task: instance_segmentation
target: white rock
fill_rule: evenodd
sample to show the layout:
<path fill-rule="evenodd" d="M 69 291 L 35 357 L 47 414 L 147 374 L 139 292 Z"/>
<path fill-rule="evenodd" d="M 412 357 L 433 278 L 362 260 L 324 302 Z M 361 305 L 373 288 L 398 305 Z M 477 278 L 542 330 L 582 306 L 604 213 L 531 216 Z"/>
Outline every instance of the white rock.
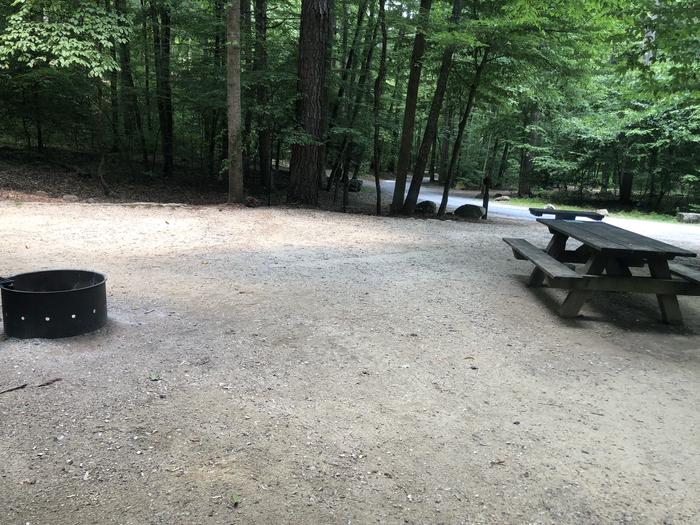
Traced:
<path fill-rule="evenodd" d="M 689 223 L 700 223 L 700 213 L 678 213 L 677 218 L 678 222 Z"/>

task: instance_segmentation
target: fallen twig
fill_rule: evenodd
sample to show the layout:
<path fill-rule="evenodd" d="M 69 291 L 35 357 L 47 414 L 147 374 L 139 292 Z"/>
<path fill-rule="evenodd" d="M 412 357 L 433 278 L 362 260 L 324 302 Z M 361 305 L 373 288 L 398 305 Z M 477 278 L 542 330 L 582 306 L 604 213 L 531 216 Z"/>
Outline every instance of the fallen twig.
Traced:
<path fill-rule="evenodd" d="M 54 378 L 44 383 L 37 385 L 37 388 L 42 387 L 48 386 L 57 382 L 62 381 L 62 378 Z"/>
<path fill-rule="evenodd" d="M 1 391 L 0 390 L 0 395 L 14 391 L 18 390 L 23 389 L 29 385 L 26 383 L 19 386 L 8 389 Z"/>

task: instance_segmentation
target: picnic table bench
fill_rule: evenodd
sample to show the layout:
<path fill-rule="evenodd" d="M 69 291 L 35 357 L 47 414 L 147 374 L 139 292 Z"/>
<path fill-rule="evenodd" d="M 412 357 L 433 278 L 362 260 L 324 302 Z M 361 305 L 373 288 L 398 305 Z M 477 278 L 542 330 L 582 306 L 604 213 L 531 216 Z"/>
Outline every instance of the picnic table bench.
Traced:
<path fill-rule="evenodd" d="M 550 219 L 536 219 L 542 224 L 548 227 L 553 236 L 546 249 L 540 249 L 524 239 L 508 238 L 502 239 L 511 247 L 516 258 L 531 261 L 535 266 L 528 280 L 528 286 L 540 286 L 546 283 L 553 288 L 565 289 L 569 291 L 559 311 L 562 317 L 577 317 L 584 303 L 594 291 L 613 292 L 654 293 L 657 297 L 663 322 L 679 325 L 683 323 L 677 295 L 700 295 L 700 271 L 678 264 L 669 264 L 669 260 L 679 257 L 696 257 L 695 253 L 603 222 Z M 631 267 L 648 268 L 649 276 L 632 275 Z M 582 244 L 574 250 L 565 248 L 569 239 L 577 240 Z M 580 271 L 575 270 L 576 263 L 583 265 Z"/>
<path fill-rule="evenodd" d="M 574 210 L 563 210 L 544 208 L 529 208 L 529 212 L 533 215 L 539 217 L 546 215 L 553 215 L 555 219 L 574 220 L 578 217 L 583 217 L 599 221 L 603 219 L 604 215 L 597 212 Z"/>

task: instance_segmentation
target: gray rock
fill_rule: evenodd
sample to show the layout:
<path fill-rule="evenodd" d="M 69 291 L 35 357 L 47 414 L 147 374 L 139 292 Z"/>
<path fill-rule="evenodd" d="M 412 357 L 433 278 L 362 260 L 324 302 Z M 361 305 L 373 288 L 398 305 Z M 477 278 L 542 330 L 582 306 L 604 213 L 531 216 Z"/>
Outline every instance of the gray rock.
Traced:
<path fill-rule="evenodd" d="M 42 190 L 38 190 L 40 191 L 35 192 L 35 196 L 44 198 L 48 198 L 49 196 L 50 195 L 46 192 Z"/>
<path fill-rule="evenodd" d="M 500 202 L 505 201 L 509 201 L 511 197 L 502 195 L 497 197 L 493 200 Z"/>
<path fill-rule="evenodd" d="M 435 202 L 429 201 L 422 201 L 417 203 L 415 207 L 415 213 L 424 215 L 433 214 L 437 213 L 437 206 Z"/>
<path fill-rule="evenodd" d="M 360 192 L 362 188 L 363 184 L 363 180 L 359 179 L 352 179 L 348 181 L 348 191 L 351 192 Z"/>
<path fill-rule="evenodd" d="M 70 194 L 66 194 L 62 196 L 62 200 L 66 202 L 77 202 L 79 201 L 79 197 L 75 195 Z"/>
<path fill-rule="evenodd" d="M 454 211 L 454 215 L 458 217 L 478 219 L 482 218 L 485 212 L 484 208 L 479 206 L 468 204 L 466 204 L 459 207 Z"/>
<path fill-rule="evenodd" d="M 606 217 L 609 215 L 609 211 L 606 209 L 599 209 L 595 212 Z"/>
<path fill-rule="evenodd" d="M 677 214 L 677 221 L 684 223 L 700 223 L 700 213 L 687 213 L 689 212 L 683 213 L 682 212 Z"/>
<path fill-rule="evenodd" d="M 546 204 L 543 209 L 554 210 L 557 208 L 554 205 L 550 204 Z"/>
<path fill-rule="evenodd" d="M 256 198 L 251 196 L 247 196 L 244 202 L 245 206 L 250 207 L 256 207 L 264 205 L 264 202 Z"/>

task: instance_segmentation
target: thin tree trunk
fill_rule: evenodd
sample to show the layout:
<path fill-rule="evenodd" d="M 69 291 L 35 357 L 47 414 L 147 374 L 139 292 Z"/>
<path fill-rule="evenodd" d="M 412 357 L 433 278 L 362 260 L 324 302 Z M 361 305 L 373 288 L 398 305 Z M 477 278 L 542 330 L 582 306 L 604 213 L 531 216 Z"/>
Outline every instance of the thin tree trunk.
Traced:
<path fill-rule="evenodd" d="M 241 83 L 240 72 L 241 62 L 240 19 L 241 15 L 240 0 L 232 0 L 228 11 L 227 28 L 227 90 L 229 170 L 228 177 L 229 186 L 228 193 L 228 203 L 239 203 L 243 201 L 244 197 L 242 159 L 241 108 Z"/>
<path fill-rule="evenodd" d="M 170 56 L 171 38 L 169 5 L 161 4 L 156 0 L 150 0 L 150 13 L 154 42 L 154 54 L 156 73 L 156 96 L 159 115 L 163 162 L 163 176 L 167 178 L 173 175 L 174 155 L 173 116 L 172 97 L 170 78 Z"/>
<path fill-rule="evenodd" d="M 476 95 L 479 85 L 481 75 L 487 60 L 488 50 L 484 50 L 480 62 L 477 58 L 476 51 L 474 56 L 475 64 L 475 74 L 472 82 L 470 86 L 467 103 L 465 110 L 459 123 L 458 129 L 453 148 L 440 206 L 438 212 L 438 217 L 442 217 L 445 213 L 449 196 L 449 192 L 453 181 L 457 163 L 459 157 L 464 130 L 473 110 Z"/>
<path fill-rule="evenodd" d="M 326 82 L 331 23 L 331 0 L 302 0 L 298 66 L 299 81 L 298 86 L 299 95 L 298 110 L 299 121 L 303 132 L 307 135 L 310 143 L 297 143 L 292 145 L 290 165 L 290 185 L 288 191 L 288 201 L 301 203 L 314 206 L 318 205 L 318 194 L 320 181 L 325 175 L 325 147 L 326 133 L 324 115 L 327 105 L 327 89 Z"/>
<path fill-rule="evenodd" d="M 435 180 L 436 166 L 436 161 L 438 146 L 437 133 L 435 135 L 431 149 L 430 159 L 428 164 L 429 174 L 429 181 L 434 184 Z"/>
<path fill-rule="evenodd" d="M 425 33 L 433 0 L 421 0 L 417 23 L 417 27 L 410 65 L 410 68 L 399 153 L 397 163 L 395 186 L 392 204 L 392 213 L 400 213 L 403 208 L 407 174 L 411 158 L 412 142 L 414 133 L 417 99 L 421 76 L 422 66 L 422 59 L 426 44 Z"/>
<path fill-rule="evenodd" d="M 385 0 L 379 0 L 379 22 L 381 33 L 381 50 L 379 66 L 377 77 L 374 85 L 373 118 L 374 133 L 373 142 L 373 158 L 376 198 L 376 211 L 377 215 L 381 215 L 381 185 L 380 181 L 381 169 L 381 154 L 380 121 L 381 99 L 386 73 L 387 39 L 388 41 L 385 13 Z"/>
<path fill-rule="evenodd" d="M 258 129 L 258 154 L 260 178 L 269 190 L 271 186 L 272 142 L 272 131 L 267 113 L 267 107 L 269 103 L 269 96 L 266 79 L 260 77 L 267 71 L 267 0 L 255 0 L 255 27 L 256 31 L 255 50 L 253 69 L 257 74 L 258 78 L 256 93 L 259 114 Z"/>
<path fill-rule="evenodd" d="M 534 165 L 533 161 L 533 157 L 529 150 L 525 150 L 523 160 L 518 186 L 518 196 L 522 197 L 525 196 L 530 197 L 532 194 L 531 188 L 532 182 L 532 174 Z M 529 124 L 531 128 L 528 141 L 530 146 L 537 146 L 539 135 L 534 127 L 539 121 L 539 111 L 535 109 L 530 113 Z"/>
<path fill-rule="evenodd" d="M 125 135 L 129 136 L 133 135 L 134 125 L 136 130 L 142 157 L 142 163 L 145 170 L 149 167 L 148 155 L 142 121 L 132 73 L 129 42 L 122 42 L 119 47 L 120 69 L 122 88 L 122 108 L 124 116 L 124 123 Z M 118 13 L 126 15 L 126 5 L 125 0 L 115 0 L 115 8 Z"/>
<path fill-rule="evenodd" d="M 408 215 L 413 214 L 417 203 L 429 155 L 436 137 L 438 120 L 442 108 L 448 80 L 452 67 L 455 45 L 450 45 L 444 50 L 439 73 L 425 129 L 416 160 L 409 190 L 401 213 Z M 450 22 L 455 23 L 459 20 L 462 8 L 462 0 L 454 0 Z"/>
<path fill-rule="evenodd" d="M 510 144 L 507 141 L 504 147 L 499 166 L 498 174 L 497 175 L 495 185 L 496 188 L 500 188 L 503 186 L 505 174 L 506 170 Z"/>

